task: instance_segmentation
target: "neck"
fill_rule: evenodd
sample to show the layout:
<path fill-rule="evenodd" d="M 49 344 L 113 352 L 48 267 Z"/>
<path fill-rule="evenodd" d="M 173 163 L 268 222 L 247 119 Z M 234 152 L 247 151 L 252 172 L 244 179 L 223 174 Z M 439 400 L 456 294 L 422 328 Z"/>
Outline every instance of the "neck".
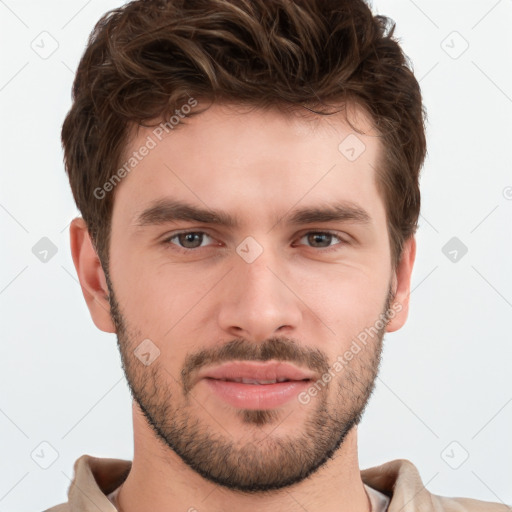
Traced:
<path fill-rule="evenodd" d="M 230 510 L 281 512 L 370 512 L 370 504 L 360 474 L 357 451 L 357 426 L 353 427 L 332 459 L 307 479 L 290 487 L 264 493 L 249 494 L 227 489 L 208 481 L 191 469 L 170 449 L 166 447 L 149 426 L 139 408 L 133 403 L 134 439 L 134 455 L 130 473 L 120 489 L 117 498 L 119 512 L 219 512 Z"/>

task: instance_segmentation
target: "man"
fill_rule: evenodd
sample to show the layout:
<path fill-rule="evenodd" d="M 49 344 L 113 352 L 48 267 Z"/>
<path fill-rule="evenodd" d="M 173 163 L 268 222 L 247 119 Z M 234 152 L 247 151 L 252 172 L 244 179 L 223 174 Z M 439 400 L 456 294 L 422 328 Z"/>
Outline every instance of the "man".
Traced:
<path fill-rule="evenodd" d="M 183 511 L 414 511 L 506 511 L 509 507 L 470 499 L 438 497 L 425 490 L 414 464 L 401 458 L 360 472 L 357 454 L 357 427 L 371 395 L 379 367 L 384 333 L 398 330 L 406 322 L 420 202 L 418 177 L 426 152 L 421 92 L 385 17 L 374 17 L 363 0 L 249 0 L 159 1 L 135 1 L 104 16 L 96 26 L 76 73 L 73 104 L 62 130 L 66 166 L 74 197 L 83 217 L 73 220 L 70 230 L 73 259 L 93 321 L 99 329 L 116 334 L 124 368 L 133 398 L 134 461 L 80 456 L 66 503 L 49 510 Z"/>

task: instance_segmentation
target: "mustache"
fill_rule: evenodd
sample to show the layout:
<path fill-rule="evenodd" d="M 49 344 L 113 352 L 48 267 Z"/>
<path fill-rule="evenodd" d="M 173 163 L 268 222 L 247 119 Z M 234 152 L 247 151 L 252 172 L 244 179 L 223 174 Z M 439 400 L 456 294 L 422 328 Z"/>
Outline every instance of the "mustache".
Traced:
<path fill-rule="evenodd" d="M 231 361 L 265 361 L 274 360 L 290 362 L 300 366 L 305 367 L 322 374 L 327 373 L 329 368 L 328 359 L 324 352 L 318 349 L 314 349 L 302 346 L 293 339 L 284 337 L 272 337 L 261 343 L 250 342 L 242 338 L 235 339 L 221 346 L 204 349 L 197 353 L 187 355 L 181 372 L 182 383 L 184 391 L 188 393 L 193 376 L 198 371 L 204 366 Z"/>

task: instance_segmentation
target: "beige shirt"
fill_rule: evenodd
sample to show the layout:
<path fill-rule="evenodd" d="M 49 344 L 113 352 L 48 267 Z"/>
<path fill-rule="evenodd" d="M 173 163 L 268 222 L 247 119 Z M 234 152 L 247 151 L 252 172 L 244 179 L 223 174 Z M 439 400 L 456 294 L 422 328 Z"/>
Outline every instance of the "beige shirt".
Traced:
<path fill-rule="evenodd" d="M 363 483 L 364 486 L 371 505 L 371 512 L 387 512 L 390 498 L 386 495 L 370 487 Z M 120 488 L 119 486 L 118 488 L 108 495 L 108 498 L 115 507 L 117 507 L 117 495 Z"/>
<path fill-rule="evenodd" d="M 371 512 L 387 512 L 390 498 L 386 495 L 364 484 L 365 489 L 371 505 Z M 117 494 L 120 488 L 121 487 L 117 487 L 113 492 L 108 495 L 108 498 L 115 507 L 117 507 Z"/>
<path fill-rule="evenodd" d="M 417 469 L 409 460 L 397 459 L 384 464 L 361 471 L 361 476 L 372 505 L 372 512 L 512 512 L 512 507 L 504 504 L 487 502 L 466 498 L 449 498 L 432 494 L 424 487 Z M 116 512 L 115 501 L 115 492 L 127 477 L 131 467 L 131 461 L 119 459 L 100 458 L 84 455 L 75 461 L 73 479 L 68 490 L 68 502 L 48 509 L 44 512 Z"/>

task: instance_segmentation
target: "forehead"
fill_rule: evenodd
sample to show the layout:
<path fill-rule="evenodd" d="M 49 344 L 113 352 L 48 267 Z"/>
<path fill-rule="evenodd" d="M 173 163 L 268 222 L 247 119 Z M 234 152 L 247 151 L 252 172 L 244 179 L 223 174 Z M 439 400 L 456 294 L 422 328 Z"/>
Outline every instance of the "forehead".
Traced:
<path fill-rule="evenodd" d="M 226 210 L 232 208 L 245 211 L 254 220 L 256 211 L 260 220 L 267 214 L 274 217 L 281 215 L 283 209 L 300 202 L 304 205 L 342 200 L 354 203 L 365 203 L 372 216 L 383 214 L 383 204 L 378 196 L 374 175 L 380 158 L 381 142 L 368 116 L 359 108 L 352 106 L 347 110 L 348 119 L 361 133 L 357 132 L 346 122 L 344 112 L 323 116 L 305 111 L 285 112 L 274 109 L 262 109 L 232 104 L 213 104 L 195 116 L 185 117 L 180 124 L 133 128 L 121 165 L 128 163 L 125 176 L 115 189 L 114 211 L 133 222 L 138 214 L 153 201 L 168 196 L 213 209 Z"/>

